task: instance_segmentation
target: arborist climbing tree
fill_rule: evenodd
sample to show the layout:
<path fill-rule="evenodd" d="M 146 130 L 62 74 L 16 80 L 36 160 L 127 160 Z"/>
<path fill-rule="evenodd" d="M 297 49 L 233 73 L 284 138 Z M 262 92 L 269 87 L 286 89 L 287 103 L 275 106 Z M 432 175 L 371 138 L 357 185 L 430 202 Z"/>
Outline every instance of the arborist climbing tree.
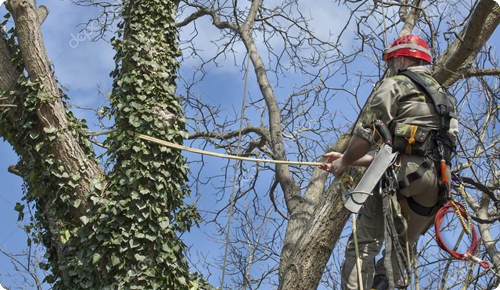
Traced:
<path fill-rule="evenodd" d="M 357 240 L 360 253 L 360 276 L 356 270 L 356 260 L 354 239 L 352 235 L 347 245 L 341 276 L 341 289 L 392 289 L 396 287 L 407 287 L 408 281 L 405 272 L 408 262 L 401 253 L 403 248 L 412 247 L 417 241 L 419 236 L 425 233 L 432 223 L 437 212 L 444 203 L 450 187 L 450 160 L 454 151 L 458 129 L 455 108 L 455 98 L 447 93 L 431 75 L 430 71 L 425 65 L 431 64 L 431 57 L 428 45 L 421 37 L 414 35 L 400 36 L 384 53 L 382 58 L 388 64 L 388 76 L 377 89 L 367 111 L 361 118 L 361 125 L 355 128 L 354 134 L 344 154 L 333 152 L 323 155 L 329 159 L 321 167 L 339 177 L 352 165 L 367 165 L 371 163 L 373 154 L 366 154 L 383 140 L 375 128 L 375 121 L 380 120 L 387 124 L 393 143 L 393 151 L 400 153 L 391 168 L 394 178 L 387 178 L 366 200 L 358 218 Z M 386 216 L 387 210 L 405 218 L 390 218 L 396 230 L 391 235 L 387 235 Z M 381 259 L 375 263 L 375 258 L 382 248 L 385 239 L 387 250 L 391 244 L 394 248 L 396 253 L 383 253 L 390 259 Z M 382 202 L 386 197 L 390 202 Z"/>

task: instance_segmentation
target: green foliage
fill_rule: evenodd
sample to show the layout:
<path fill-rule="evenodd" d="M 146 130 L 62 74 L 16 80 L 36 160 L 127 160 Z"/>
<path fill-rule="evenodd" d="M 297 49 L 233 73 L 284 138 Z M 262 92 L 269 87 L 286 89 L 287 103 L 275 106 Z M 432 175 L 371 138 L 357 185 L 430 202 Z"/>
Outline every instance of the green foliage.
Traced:
<path fill-rule="evenodd" d="M 55 101 L 53 96 L 46 94 L 40 80 L 32 80 L 20 73 L 18 84 L 9 91 L 0 93 L 8 97 L 10 102 L 19 105 L 12 111 L 0 109 L 0 135 L 13 145 L 21 160 L 18 165 L 24 177 L 26 190 L 25 202 L 35 209 L 35 215 L 27 226 L 35 241 L 47 247 L 46 262 L 42 267 L 53 272 L 44 279 L 49 283 L 53 283 L 54 289 L 210 289 L 209 285 L 196 273 L 190 273 L 184 254 L 185 246 L 177 236 L 190 229 L 199 219 L 196 209 L 183 201 L 190 192 L 186 185 L 188 167 L 180 152 L 138 139 L 131 132 L 138 132 L 181 144 L 186 133 L 183 113 L 175 93 L 176 72 L 179 66 L 176 58 L 180 55 L 175 24 L 176 2 L 165 0 L 147 0 L 143 1 L 124 1 L 118 35 L 114 40 L 116 68 L 111 74 L 114 80 L 110 111 L 116 122 L 116 131 L 110 135 L 106 143 L 109 149 L 109 161 L 115 168 L 107 177 L 97 176 L 90 180 L 85 192 L 81 193 L 82 176 L 86 176 L 84 165 L 77 170 L 70 170 L 54 156 L 55 141 L 62 137 L 59 128 L 41 126 L 37 112 L 41 106 Z M 67 109 L 68 129 L 90 159 L 95 158 L 85 122 L 75 118 Z M 12 30 L 10 44 L 17 69 L 22 73 L 24 66 Z M 18 204 L 19 217 L 23 218 L 24 205 Z M 20 116 L 15 122 L 8 119 Z M 80 196 L 74 195 L 77 188 Z"/>
<path fill-rule="evenodd" d="M 8 33 L 8 42 L 13 58 L 13 63 L 20 74 L 16 84 L 10 89 L 0 94 L 17 107 L 6 110 L 0 110 L 0 135 L 12 145 L 20 158 L 17 168 L 23 176 L 25 193 L 23 200 L 29 207 L 34 209 L 34 214 L 25 227 L 30 234 L 29 244 L 33 241 L 45 245 L 47 250 L 46 255 L 47 263 L 42 264 L 43 269 L 52 270 L 53 274 L 46 277 L 45 281 L 50 283 L 58 281 L 64 271 L 73 263 L 64 257 L 75 258 L 78 248 L 71 245 L 78 244 L 78 240 L 73 234 L 81 227 L 81 223 L 73 218 L 78 214 L 78 208 L 85 196 L 75 197 L 75 187 L 77 187 L 78 176 L 84 173 L 85 167 L 80 168 L 80 172 L 69 172 L 61 161 L 54 156 L 54 152 L 58 150 L 54 144 L 56 140 L 62 136 L 60 130 L 54 127 L 43 127 L 40 123 L 38 112 L 41 107 L 54 101 L 54 96 L 48 96 L 45 92 L 41 80 L 32 80 L 22 73 L 24 65 L 15 37 L 15 32 L 12 28 Z M 73 135 L 89 158 L 95 158 L 91 144 L 87 135 L 88 129 L 85 122 L 76 119 L 69 110 L 65 110 L 68 126 L 65 130 Z M 19 219 L 23 220 L 26 205 L 18 203 L 15 208 L 19 213 Z M 58 251 L 64 251 L 67 255 L 57 255 Z"/>
<path fill-rule="evenodd" d="M 179 101 L 175 95 L 175 82 L 178 65 L 176 58 L 180 55 L 174 18 L 177 7 L 173 1 L 150 1 L 124 1 L 122 13 L 123 20 L 119 25 L 118 36 L 111 41 L 116 50 L 116 68 L 111 74 L 114 78 L 110 112 L 116 121 L 116 131 L 111 134 L 105 143 L 109 149 L 109 161 L 115 168 L 109 175 L 106 183 L 95 182 L 95 188 L 106 192 L 94 200 L 96 206 L 92 216 L 86 217 L 84 222 L 91 226 L 91 230 L 85 233 L 85 243 L 89 245 L 85 256 L 90 258 L 87 262 L 100 270 L 93 281 L 86 281 L 94 289 L 208 289 L 202 279 L 191 274 L 183 253 L 185 246 L 177 235 L 189 229 L 199 218 L 194 207 L 185 204 L 183 200 L 190 193 L 186 185 L 188 168 L 180 152 L 135 138 L 131 132 L 138 132 L 182 144 L 185 128 L 185 122 Z"/>

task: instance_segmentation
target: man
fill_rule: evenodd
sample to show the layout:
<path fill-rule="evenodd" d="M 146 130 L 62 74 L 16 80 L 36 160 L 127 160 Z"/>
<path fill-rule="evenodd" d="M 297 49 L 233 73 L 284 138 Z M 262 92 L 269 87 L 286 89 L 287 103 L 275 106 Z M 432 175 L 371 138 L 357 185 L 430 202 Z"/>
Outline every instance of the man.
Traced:
<path fill-rule="evenodd" d="M 399 159 L 395 168 L 399 184 L 398 199 L 408 224 L 407 237 L 410 247 L 415 244 L 421 234 L 425 233 L 432 222 L 437 209 L 441 206 L 449 184 L 441 181 L 440 162 L 446 162 L 446 171 L 442 173 L 449 180 L 450 171 L 449 167 L 451 155 L 454 149 L 457 134 L 458 123 L 456 119 L 454 98 L 444 93 L 437 81 L 432 78 L 430 70 L 422 65 L 431 64 L 431 57 L 427 43 L 421 38 L 415 35 L 406 35 L 398 38 L 384 53 L 383 59 L 387 62 L 389 78 L 384 79 L 376 91 L 368 109 L 361 119 L 361 124 L 355 128 L 353 136 L 344 154 L 333 152 L 324 155 L 328 160 L 321 168 L 330 172 L 339 178 L 351 165 L 368 166 L 371 162 L 373 154 L 367 154 L 380 139 L 374 129 L 373 122 L 378 119 L 386 123 L 394 138 L 394 151 L 400 151 Z M 382 197 L 378 194 L 373 194 L 366 201 L 359 214 L 357 236 L 360 254 L 363 289 L 371 289 L 383 290 L 388 289 L 383 257 L 375 264 L 375 258 L 380 251 L 384 241 L 384 217 L 382 211 Z M 341 277 L 341 287 L 345 290 L 359 290 L 353 239 L 352 235 L 347 245 Z M 440 92 L 448 105 L 446 111 L 435 105 L 435 98 L 427 92 Z M 407 76 L 400 73 L 409 71 L 418 75 L 425 84 L 425 88 Z M 397 286 L 401 284 L 401 277 L 398 270 L 394 269 L 394 280 Z M 393 262 L 393 268 L 398 266 Z"/>

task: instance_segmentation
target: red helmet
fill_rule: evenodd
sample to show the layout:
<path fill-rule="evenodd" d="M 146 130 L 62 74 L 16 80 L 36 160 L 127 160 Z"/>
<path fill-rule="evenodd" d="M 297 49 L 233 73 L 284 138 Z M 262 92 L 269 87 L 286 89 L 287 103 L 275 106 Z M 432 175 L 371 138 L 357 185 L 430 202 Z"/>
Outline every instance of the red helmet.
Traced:
<path fill-rule="evenodd" d="M 384 50 L 383 59 L 385 62 L 397 56 L 405 56 L 414 58 L 422 60 L 429 64 L 431 63 L 431 56 L 428 45 L 425 40 L 420 37 L 416 35 L 405 35 L 400 37 L 388 48 Z"/>

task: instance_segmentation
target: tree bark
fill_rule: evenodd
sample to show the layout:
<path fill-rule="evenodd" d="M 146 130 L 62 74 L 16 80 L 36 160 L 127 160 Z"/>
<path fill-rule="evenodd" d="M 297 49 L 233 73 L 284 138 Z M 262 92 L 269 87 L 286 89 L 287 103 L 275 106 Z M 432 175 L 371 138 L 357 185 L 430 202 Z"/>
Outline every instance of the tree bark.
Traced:
<path fill-rule="evenodd" d="M 325 198 L 315 207 L 312 215 L 305 215 L 295 219 L 291 218 L 288 225 L 280 265 L 280 282 L 279 289 L 294 290 L 317 289 L 328 260 L 349 216 L 348 211 L 343 208 L 340 187 L 335 185 L 329 189 Z M 454 44 L 447 49 L 444 54 L 435 65 L 434 77 L 441 83 L 450 83 L 454 82 L 452 71 L 462 67 L 474 59 L 500 22 L 498 15 L 500 8 L 493 1 L 481 0 L 478 4 L 467 24 L 460 35 L 467 35 L 467 42 L 462 42 L 457 39 Z M 326 173 L 313 174 L 310 187 L 311 191 L 304 196 L 316 196 L 326 179 Z M 419 15 L 418 11 L 412 11 L 408 20 L 412 22 L 405 26 L 400 35 L 411 33 L 416 22 L 415 17 Z M 341 139 L 333 147 L 341 153 L 347 146 L 347 141 Z M 463 52 L 463 46 L 474 47 Z M 368 104 L 372 96 L 371 94 L 367 101 Z"/>
<path fill-rule="evenodd" d="M 82 207 L 86 207 L 88 202 L 86 195 L 93 179 L 103 175 L 95 160 L 85 154 L 69 126 L 67 112 L 61 99 L 61 95 L 45 47 L 34 0 L 10 0 L 8 8 L 14 17 L 17 37 L 22 58 L 27 70 L 29 78 L 33 83 L 40 83 L 41 91 L 43 100 L 37 110 L 37 114 L 39 122 L 39 132 L 44 135 L 46 140 L 50 137 L 44 129 L 54 129 L 58 136 L 53 142 L 50 152 L 59 160 L 68 174 L 80 174 L 81 178 L 77 181 L 79 186 L 75 188 L 75 196 L 81 200 Z M 80 215 L 78 211 L 73 211 L 74 217 L 78 219 Z"/>
<path fill-rule="evenodd" d="M 491 225 L 486 223 L 479 223 L 478 225 L 483 243 L 484 243 L 486 251 L 492 263 L 493 263 L 496 275 L 500 275 L 500 253 L 496 247 L 497 241 L 492 238 L 491 231 Z M 490 198 L 485 194 L 482 199 L 480 203 L 480 208 L 477 212 L 478 217 L 485 220 L 489 219 L 488 213 L 488 209 L 490 205 Z"/>
<path fill-rule="evenodd" d="M 69 275 L 64 263 L 75 256 L 67 250 L 65 244 L 61 239 L 61 232 L 71 229 L 72 225 L 81 225 L 79 217 L 89 202 L 87 196 L 93 179 L 101 177 L 103 173 L 93 157 L 86 154 L 80 142 L 87 137 L 71 126 L 70 115 L 66 110 L 44 44 L 40 27 L 49 12 L 45 7 L 37 8 L 35 0 L 11 0 L 6 2 L 7 8 L 14 18 L 16 39 L 21 58 L 20 63 L 16 64 L 12 61 L 14 55 L 4 36 L 0 36 L 0 89 L 6 92 L 4 102 L 12 102 L 15 107 L 6 109 L 0 121 L 4 122 L 0 134 L 11 144 L 22 159 L 22 174 L 29 187 L 29 195 L 35 192 L 38 194 L 27 198 L 28 201 L 36 200 L 37 211 L 35 214 L 43 225 L 43 241 L 51 258 L 53 271 L 65 284 L 69 282 Z M 51 170 L 43 167 L 48 158 L 60 166 L 60 172 L 64 172 L 64 178 L 50 179 Z M 70 191 L 60 189 L 66 176 L 80 176 L 72 180 L 76 184 Z M 71 195 L 70 202 L 62 206 L 56 201 L 63 195 Z M 68 215 L 58 215 L 55 211 L 64 211 L 68 206 Z M 47 191 L 48 188 L 60 188 L 58 191 Z M 22 74 L 22 68 L 26 69 L 27 77 Z M 37 144 L 42 144 L 41 150 L 37 149 Z M 43 174 L 47 177 L 43 180 L 39 179 Z M 79 200 L 77 204 L 72 201 Z"/>

